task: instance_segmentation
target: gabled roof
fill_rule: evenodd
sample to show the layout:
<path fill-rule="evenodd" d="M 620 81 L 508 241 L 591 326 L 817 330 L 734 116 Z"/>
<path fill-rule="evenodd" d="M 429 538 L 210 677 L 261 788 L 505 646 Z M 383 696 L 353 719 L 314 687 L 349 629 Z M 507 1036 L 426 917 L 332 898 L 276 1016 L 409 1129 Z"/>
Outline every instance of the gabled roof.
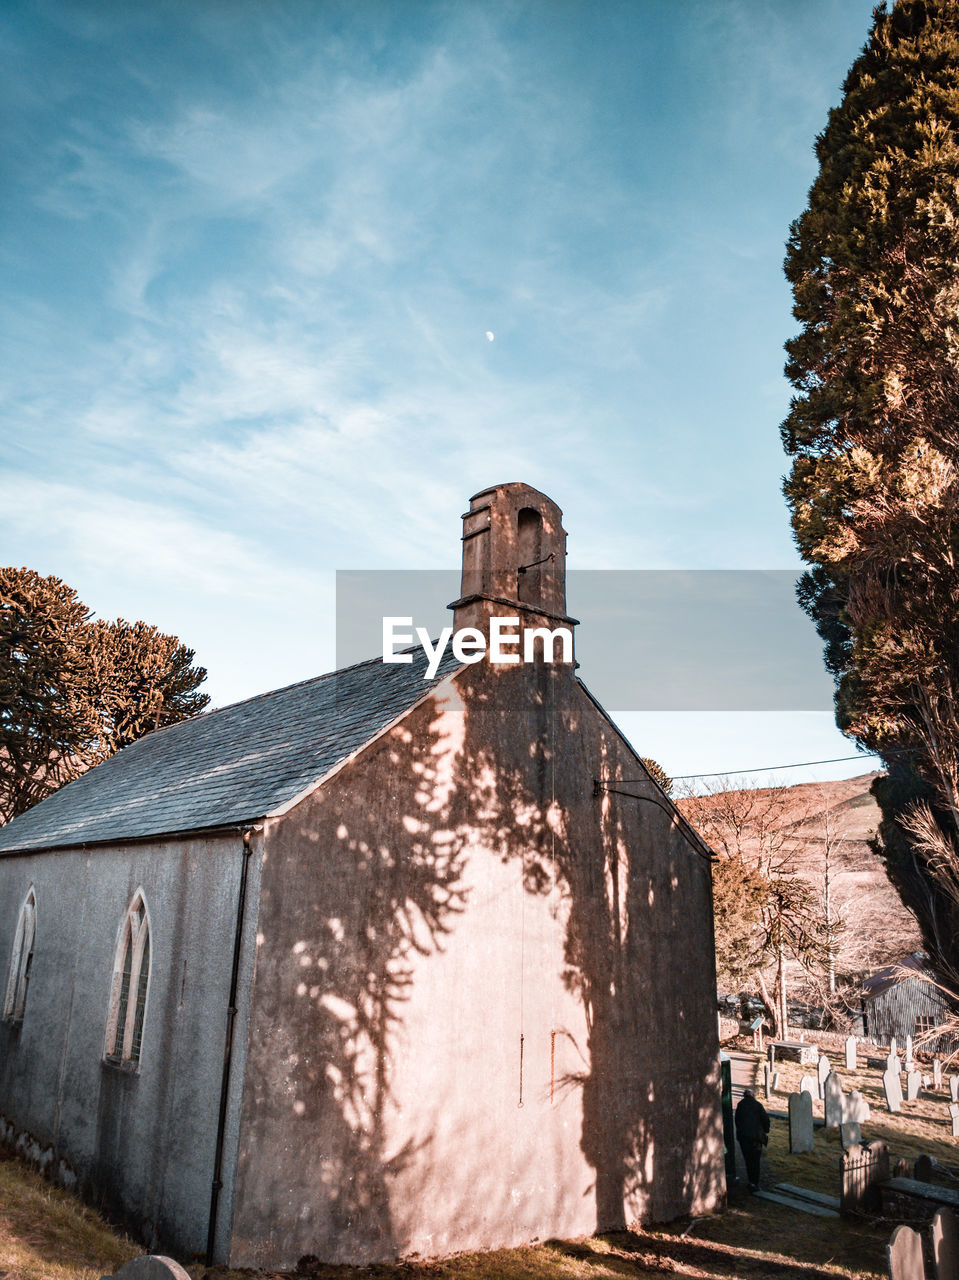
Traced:
<path fill-rule="evenodd" d="M 0 829 L 0 853 L 127 840 L 238 825 L 268 816 L 290 803 L 410 709 L 461 664 L 447 651 L 432 682 L 424 679 L 426 660 L 422 650 L 415 648 L 411 664 L 385 664 L 378 658 L 240 702 L 149 734 L 70 783 Z"/>
<path fill-rule="evenodd" d="M 913 974 L 931 973 L 928 958 L 923 952 L 917 952 L 892 965 L 887 966 L 871 975 L 863 981 L 862 987 L 864 999 L 872 999 L 902 982 L 910 979 Z"/>

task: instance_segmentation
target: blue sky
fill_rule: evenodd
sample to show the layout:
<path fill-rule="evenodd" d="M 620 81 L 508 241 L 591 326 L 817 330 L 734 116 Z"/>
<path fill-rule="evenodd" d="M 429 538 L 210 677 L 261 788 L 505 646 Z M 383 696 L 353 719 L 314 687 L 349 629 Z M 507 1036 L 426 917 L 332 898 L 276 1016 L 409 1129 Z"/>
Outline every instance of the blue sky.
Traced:
<path fill-rule="evenodd" d="M 365 0 L 260 4 L 236 0 L 138 3 L 7 2 L 0 12 L 4 138 L 0 191 L 2 560 L 62 576 L 100 616 L 141 617 L 183 637 L 211 672 L 207 687 L 218 705 L 314 674 L 334 664 L 333 570 L 455 567 L 467 496 L 494 482 L 521 479 L 547 492 L 564 509 L 572 568 L 798 569 L 779 481 L 787 467 L 777 432 L 788 402 L 781 343 L 796 330 L 781 266 L 785 238 L 816 172 L 812 144 L 868 31 L 872 4 L 855 0 L 723 0 L 496 3 Z M 826 712 L 622 716 L 635 743 L 677 774 L 852 754 Z"/>

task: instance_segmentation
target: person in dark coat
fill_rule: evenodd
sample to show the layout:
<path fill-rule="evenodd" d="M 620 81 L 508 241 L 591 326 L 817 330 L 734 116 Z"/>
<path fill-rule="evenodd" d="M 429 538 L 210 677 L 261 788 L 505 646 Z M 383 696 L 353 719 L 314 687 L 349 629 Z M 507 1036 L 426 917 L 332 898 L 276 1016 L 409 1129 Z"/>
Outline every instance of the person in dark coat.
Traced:
<path fill-rule="evenodd" d="M 768 1142 L 770 1123 L 766 1110 L 756 1098 L 752 1089 L 746 1088 L 734 1114 L 737 1138 L 744 1158 L 750 1192 L 759 1190 L 760 1164 L 762 1149 Z"/>

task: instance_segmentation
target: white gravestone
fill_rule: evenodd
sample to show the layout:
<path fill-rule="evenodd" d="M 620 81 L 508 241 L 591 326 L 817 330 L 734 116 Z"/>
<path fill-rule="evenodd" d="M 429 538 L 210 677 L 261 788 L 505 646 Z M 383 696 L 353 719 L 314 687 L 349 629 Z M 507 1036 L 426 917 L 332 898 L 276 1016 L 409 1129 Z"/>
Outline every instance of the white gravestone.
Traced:
<path fill-rule="evenodd" d="M 937 1090 L 942 1089 L 942 1061 L 938 1058 L 934 1058 L 932 1063 L 933 1073 L 933 1087 Z"/>
<path fill-rule="evenodd" d="M 913 1070 L 907 1074 L 906 1087 L 906 1100 L 910 1101 L 914 1101 L 918 1099 L 921 1091 L 921 1074 L 917 1071 Z"/>
<path fill-rule="evenodd" d="M 892 1114 L 901 1111 L 902 1099 L 900 1072 L 888 1070 L 883 1074 L 883 1082 L 887 1107 Z"/>
<path fill-rule="evenodd" d="M 959 1137 L 959 1103 L 949 1103 L 949 1109 L 952 1125 L 952 1137 Z"/>
<path fill-rule="evenodd" d="M 842 1123 L 843 1101 L 843 1095 L 841 1079 L 836 1072 L 830 1072 L 826 1078 L 824 1086 L 825 1125 L 829 1128 L 839 1127 Z"/>
<path fill-rule="evenodd" d="M 955 1075 L 949 1075 L 949 1082 L 950 1098 L 951 1102 L 959 1102 L 959 1076 Z"/>
<path fill-rule="evenodd" d="M 812 1106 L 812 1097 L 808 1091 L 789 1094 L 788 1106 L 790 1154 L 795 1154 L 814 1151 L 814 1132 Z"/>
<path fill-rule="evenodd" d="M 861 1142 L 861 1129 L 858 1121 L 853 1120 L 851 1121 L 843 1122 L 840 1127 L 841 1146 L 844 1150 L 848 1150 L 854 1146 L 858 1146 Z"/>
<path fill-rule="evenodd" d="M 822 1055 L 819 1059 L 817 1069 L 817 1073 L 819 1088 L 819 1096 L 824 1098 L 824 1088 L 826 1079 L 830 1073 L 831 1069 L 830 1063 L 826 1055 Z"/>
<path fill-rule="evenodd" d="M 845 1042 L 845 1066 L 847 1070 L 852 1071 L 857 1070 L 857 1044 L 856 1037 L 850 1035 Z"/>
<path fill-rule="evenodd" d="M 843 1100 L 843 1122 L 856 1121 L 861 1124 L 869 1121 L 871 1113 L 869 1105 L 859 1090 L 852 1090 Z"/>
<path fill-rule="evenodd" d="M 898 1054 L 898 1047 L 896 1037 L 892 1036 L 889 1043 L 889 1052 L 890 1056 Z"/>
<path fill-rule="evenodd" d="M 913 1044 L 911 1035 L 906 1035 L 905 1052 L 905 1058 L 907 1066 L 907 1070 L 910 1069 L 913 1063 Z"/>
<path fill-rule="evenodd" d="M 801 1092 L 807 1092 L 811 1100 L 815 1099 L 818 1100 L 820 1096 L 817 1076 L 804 1075 L 801 1079 L 799 1088 Z"/>
<path fill-rule="evenodd" d="M 897 1053 L 890 1053 L 886 1061 L 886 1071 L 890 1072 L 894 1071 L 899 1073 L 900 1069 L 900 1062 Z"/>

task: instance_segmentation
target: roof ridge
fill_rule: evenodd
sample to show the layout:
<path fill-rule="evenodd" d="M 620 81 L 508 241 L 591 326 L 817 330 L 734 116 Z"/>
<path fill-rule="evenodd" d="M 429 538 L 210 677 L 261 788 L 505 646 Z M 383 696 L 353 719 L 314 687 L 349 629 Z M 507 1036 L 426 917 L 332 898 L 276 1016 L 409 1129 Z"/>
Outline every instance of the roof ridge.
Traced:
<path fill-rule="evenodd" d="M 273 697 L 291 690 L 319 683 L 345 673 L 378 663 L 384 663 L 381 656 L 364 660 L 273 689 L 206 710 L 186 719 L 153 730 L 134 741 L 142 741 L 171 730 L 180 728 L 186 724 L 192 724 L 209 719 L 223 712 Z M 414 652 L 420 646 L 411 646 L 396 653 Z"/>

